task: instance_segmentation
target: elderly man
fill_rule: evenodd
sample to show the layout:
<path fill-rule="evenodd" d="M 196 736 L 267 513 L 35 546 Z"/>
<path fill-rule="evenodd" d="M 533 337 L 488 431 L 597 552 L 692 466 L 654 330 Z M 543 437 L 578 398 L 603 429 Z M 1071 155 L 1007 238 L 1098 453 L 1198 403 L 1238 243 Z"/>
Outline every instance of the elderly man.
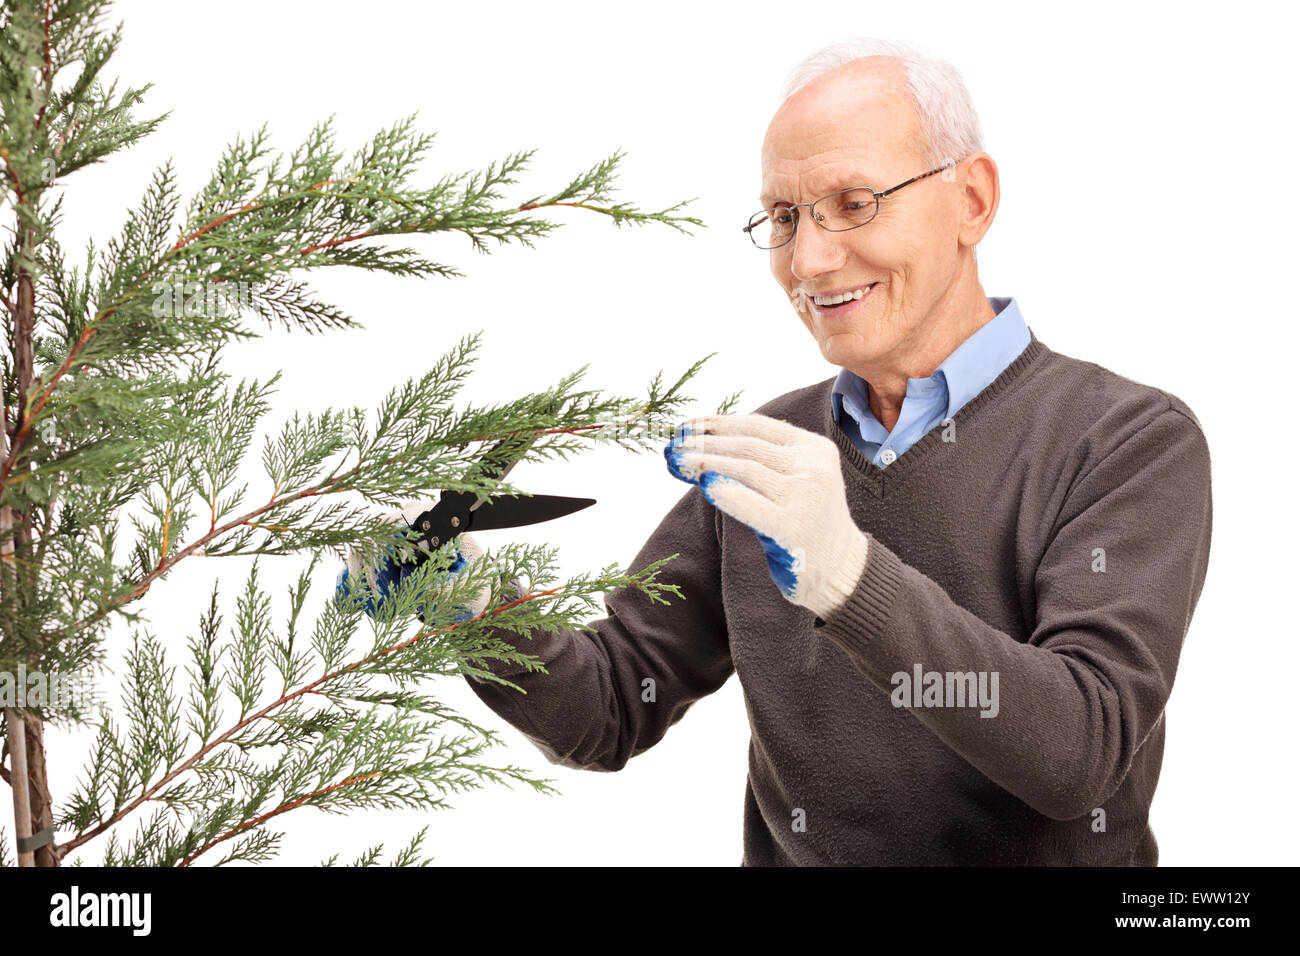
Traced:
<path fill-rule="evenodd" d="M 889 44 L 858 43 L 822 51 L 797 69 L 762 144 L 761 210 L 746 225 L 747 236 L 769 256 L 773 275 L 837 375 L 766 402 L 755 414 L 699 418 L 683 425 L 666 449 L 669 471 L 692 485 L 641 549 L 632 567 L 678 552 L 666 575 L 686 596 L 664 609 L 629 591 L 612 595 L 593 632 L 537 633 L 520 648 L 543 659 L 548 675 L 492 664 L 528 694 L 471 678 L 475 693 L 557 763 L 613 771 L 658 742 L 692 704 L 738 674 L 752 729 L 744 820 L 744 864 L 1156 864 L 1158 847 L 1147 820 L 1164 746 L 1164 715 L 1184 636 L 1204 581 L 1211 533 L 1211 476 L 1207 443 L 1190 408 L 1173 395 L 1055 352 L 1028 329 L 1014 299 L 984 296 L 974 250 L 993 222 L 999 199 L 998 167 L 981 147 L 978 121 L 953 67 Z"/>

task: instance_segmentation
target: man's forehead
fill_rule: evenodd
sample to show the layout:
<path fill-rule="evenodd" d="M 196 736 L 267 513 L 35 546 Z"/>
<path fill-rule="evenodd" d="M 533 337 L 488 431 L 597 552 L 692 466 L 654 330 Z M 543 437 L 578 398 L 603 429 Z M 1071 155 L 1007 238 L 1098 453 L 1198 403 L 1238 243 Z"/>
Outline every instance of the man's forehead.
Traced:
<path fill-rule="evenodd" d="M 803 192 L 808 201 L 844 188 L 862 186 L 884 189 L 918 171 L 912 167 L 924 161 L 923 137 L 917 126 L 904 122 L 895 128 L 883 130 L 822 131 L 805 139 L 790 138 L 783 141 L 765 142 L 762 152 L 760 198 L 764 203 L 770 200 L 798 201 L 797 193 Z"/>
<path fill-rule="evenodd" d="M 760 200 L 795 200 L 794 192 L 805 192 L 810 200 L 848 186 L 869 185 L 884 189 L 881 178 L 887 171 L 907 166 L 921 137 L 914 101 L 901 88 L 896 72 L 878 60 L 857 62 L 793 95 L 775 114 L 764 137 L 761 152 L 762 174 Z"/>
<path fill-rule="evenodd" d="M 801 192 L 809 199 L 815 199 L 841 189 L 857 186 L 870 186 L 878 189 L 882 188 L 881 169 L 883 158 L 879 150 L 843 150 L 834 155 L 820 155 L 801 160 L 778 160 L 764 163 L 759 201 L 764 204 L 777 200 L 795 201 Z"/>

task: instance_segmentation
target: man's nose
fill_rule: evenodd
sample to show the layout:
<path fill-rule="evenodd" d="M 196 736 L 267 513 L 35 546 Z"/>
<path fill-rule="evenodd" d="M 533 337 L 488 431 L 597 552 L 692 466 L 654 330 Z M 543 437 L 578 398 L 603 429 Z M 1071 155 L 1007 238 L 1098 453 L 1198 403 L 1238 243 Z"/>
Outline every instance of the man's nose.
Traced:
<path fill-rule="evenodd" d="M 796 278 L 803 280 L 810 279 L 824 273 L 837 271 L 843 264 L 845 257 L 841 234 L 830 232 L 817 225 L 806 210 L 800 210 L 800 217 L 794 235 L 791 239 L 791 269 Z"/>

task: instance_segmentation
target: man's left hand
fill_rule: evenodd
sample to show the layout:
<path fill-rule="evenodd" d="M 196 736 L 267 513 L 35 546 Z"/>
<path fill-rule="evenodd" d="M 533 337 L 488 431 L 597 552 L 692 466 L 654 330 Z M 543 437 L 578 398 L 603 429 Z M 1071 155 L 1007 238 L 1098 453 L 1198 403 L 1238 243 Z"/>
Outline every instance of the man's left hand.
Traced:
<path fill-rule="evenodd" d="M 664 451 L 670 473 L 682 480 L 697 485 L 712 504 L 755 531 L 763 547 L 772 578 L 786 598 L 824 619 L 843 604 L 856 587 L 865 566 L 869 537 L 857 527 L 849 511 L 842 476 L 839 450 L 831 439 L 765 415 L 704 416 L 681 424 Z"/>

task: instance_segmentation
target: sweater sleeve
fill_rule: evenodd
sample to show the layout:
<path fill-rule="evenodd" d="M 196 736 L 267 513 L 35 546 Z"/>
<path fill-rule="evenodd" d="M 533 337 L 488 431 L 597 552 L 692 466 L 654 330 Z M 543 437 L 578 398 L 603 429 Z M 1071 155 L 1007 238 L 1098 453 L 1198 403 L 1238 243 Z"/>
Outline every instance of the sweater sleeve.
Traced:
<path fill-rule="evenodd" d="M 1028 641 L 1021 643 L 958 605 L 939 585 L 872 538 L 862 576 L 848 601 L 815 627 L 849 654 L 856 667 L 885 692 L 893 692 L 898 672 L 984 672 L 998 675 L 998 709 L 988 720 L 974 707 L 913 706 L 910 712 L 953 750 L 1005 790 L 1053 820 L 1074 820 L 1101 804 L 1121 787 L 1136 753 L 1159 720 L 1171 692 L 1182 644 L 1206 574 L 1212 522 L 1210 458 L 1206 441 L 1194 417 L 1169 407 L 1123 440 L 1076 479 L 1054 524 L 1033 578 L 1037 618 Z"/>
<path fill-rule="evenodd" d="M 484 679 L 466 677 L 477 696 L 536 745 L 554 763 L 580 769 L 615 771 L 659 741 L 695 701 L 720 688 L 734 671 L 721 598 L 719 542 L 715 510 L 694 487 L 668 513 L 629 566 L 635 571 L 661 558 L 677 554 L 660 572 L 662 582 L 679 585 L 683 596 L 666 595 L 669 605 L 653 604 L 641 593 L 628 588 L 605 596 L 607 616 L 581 629 L 533 632 L 527 637 L 501 629 L 493 635 L 542 660 L 546 673 L 528 672 L 524 666 L 490 662 L 491 673 L 517 683 L 526 693 Z"/>

